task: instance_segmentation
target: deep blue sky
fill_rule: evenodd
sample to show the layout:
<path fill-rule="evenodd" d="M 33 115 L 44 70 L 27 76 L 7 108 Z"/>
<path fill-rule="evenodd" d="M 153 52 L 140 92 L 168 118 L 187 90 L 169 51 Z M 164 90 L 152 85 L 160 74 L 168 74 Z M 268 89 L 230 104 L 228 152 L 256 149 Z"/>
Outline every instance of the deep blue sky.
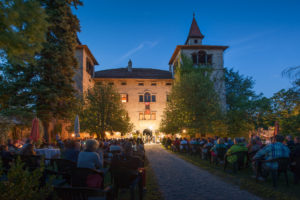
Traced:
<path fill-rule="evenodd" d="M 180 1 L 174 0 L 154 0 L 150 1 L 136 0 L 83 0 L 84 6 L 78 8 L 75 12 L 80 20 L 81 30 L 79 37 L 82 43 L 88 45 L 90 49 L 100 64 L 96 69 L 97 70 L 127 66 L 129 58 L 133 60 L 133 67 L 150 67 L 168 70 L 168 62 L 176 46 L 185 43 L 192 20 L 193 11 L 195 12 L 197 21 L 201 31 L 205 36 L 202 44 L 213 45 L 227 45 L 231 47 L 226 50 L 224 59 L 225 67 L 237 70 L 244 75 L 253 77 L 256 83 L 254 88 L 258 93 L 263 92 L 268 98 L 275 92 L 283 88 L 291 87 L 290 81 L 281 77 L 281 73 L 286 67 L 300 65 L 300 0 L 294 0 L 221 0 L 194 0 L 184 0 Z"/>

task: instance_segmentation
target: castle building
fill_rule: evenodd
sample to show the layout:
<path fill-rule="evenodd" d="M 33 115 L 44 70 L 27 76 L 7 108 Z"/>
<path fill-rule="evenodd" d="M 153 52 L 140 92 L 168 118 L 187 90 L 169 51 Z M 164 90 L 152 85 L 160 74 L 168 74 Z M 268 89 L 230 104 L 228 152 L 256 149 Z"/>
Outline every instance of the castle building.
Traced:
<path fill-rule="evenodd" d="M 172 74 L 170 71 L 147 68 L 136 68 L 132 66 L 132 63 L 130 59 L 127 67 L 114 69 L 104 70 L 95 72 L 94 81 L 115 86 L 121 96 L 121 100 L 128 112 L 130 118 L 135 130 L 143 133 L 146 131 L 152 131 L 153 134 L 158 131 L 160 123 L 168 97 L 168 93 L 170 92 L 173 80 Z"/>
<path fill-rule="evenodd" d="M 169 62 L 169 70 L 163 70 L 147 68 L 139 68 L 133 67 L 131 59 L 129 61 L 127 67 L 96 71 L 93 69 L 98 63 L 86 45 L 78 45 L 76 52 L 76 56 L 79 63 L 79 68 L 75 77 L 76 87 L 81 94 L 84 94 L 88 89 L 93 87 L 96 81 L 105 84 L 114 85 L 121 96 L 121 100 L 127 110 L 132 123 L 133 123 L 135 131 L 142 133 L 148 130 L 154 132 L 158 132 L 163 113 L 165 108 L 172 85 L 176 68 L 182 64 L 182 56 L 184 55 L 192 59 L 195 67 L 203 65 L 212 67 L 213 71 L 211 79 L 214 81 L 215 88 L 220 98 L 221 107 L 225 110 L 226 103 L 224 75 L 224 68 L 223 55 L 228 46 L 203 45 L 202 41 L 205 36 L 201 33 L 194 16 L 187 39 L 184 45 L 177 45 Z"/>

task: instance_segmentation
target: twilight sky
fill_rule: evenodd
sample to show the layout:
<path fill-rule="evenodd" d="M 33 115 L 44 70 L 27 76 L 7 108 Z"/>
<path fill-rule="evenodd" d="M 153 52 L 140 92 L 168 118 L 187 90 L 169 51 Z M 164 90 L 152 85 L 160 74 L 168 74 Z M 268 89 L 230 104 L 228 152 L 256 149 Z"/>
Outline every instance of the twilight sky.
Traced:
<path fill-rule="evenodd" d="M 81 30 L 79 37 L 82 43 L 87 45 L 100 64 L 95 70 L 99 70 L 126 66 L 129 59 L 133 60 L 133 67 L 148 67 L 168 70 L 168 62 L 176 46 L 185 43 L 192 20 L 193 11 L 195 12 L 197 22 L 201 31 L 205 36 L 202 44 L 213 45 L 228 45 L 229 49 L 225 50 L 224 59 L 225 67 L 237 69 L 242 75 L 254 77 L 255 83 L 255 89 L 258 93 L 263 92 L 268 98 L 275 92 L 283 88 L 291 87 L 290 81 L 281 76 L 281 72 L 287 67 L 300 65 L 300 0 L 211 0 L 150 0 L 83 0 L 84 6 L 78 8 L 75 12 L 80 20 Z"/>

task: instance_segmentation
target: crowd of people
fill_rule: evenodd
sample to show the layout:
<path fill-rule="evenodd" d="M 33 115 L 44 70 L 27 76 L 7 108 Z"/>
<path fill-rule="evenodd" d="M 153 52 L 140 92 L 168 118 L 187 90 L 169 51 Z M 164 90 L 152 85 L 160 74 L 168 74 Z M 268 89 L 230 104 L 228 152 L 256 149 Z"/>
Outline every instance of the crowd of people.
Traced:
<path fill-rule="evenodd" d="M 77 167 L 83 167 L 87 168 L 98 169 L 103 168 L 104 157 L 112 158 L 114 152 L 118 152 L 121 154 L 129 156 L 135 154 L 144 155 L 144 144 L 142 140 L 138 138 L 139 139 L 109 139 L 97 140 L 93 139 L 79 140 L 68 139 L 63 141 L 58 138 L 56 142 L 49 145 L 43 144 L 37 146 L 32 140 L 28 139 L 22 144 L 18 143 L 13 143 L 11 139 L 8 139 L 6 144 L 0 146 L 0 152 L 1 158 L 11 158 L 15 155 L 23 155 L 28 156 L 33 155 L 37 155 L 36 150 L 42 148 L 57 149 L 61 150 L 59 154 L 53 156 L 53 158 L 62 158 L 77 163 Z"/>
<path fill-rule="evenodd" d="M 239 155 L 244 155 L 246 165 L 251 166 L 257 178 L 263 180 L 267 177 L 270 171 L 275 171 L 279 168 L 278 159 L 284 159 L 288 161 L 289 168 L 294 174 L 294 181 L 297 185 L 300 179 L 299 161 L 300 157 L 300 137 L 298 136 L 294 137 L 290 136 L 283 137 L 282 135 L 277 135 L 263 142 L 259 136 L 252 136 L 248 141 L 244 138 L 236 138 L 232 139 L 227 137 L 193 138 L 189 140 L 186 138 L 180 138 L 171 139 L 170 137 L 166 137 L 163 139 L 163 143 L 167 148 L 171 148 L 172 151 L 176 151 L 188 153 L 196 155 L 199 154 L 202 159 L 206 159 L 212 162 L 228 163 L 232 164 L 236 163 Z"/>
<path fill-rule="evenodd" d="M 5 168 L 10 168 L 11 163 L 15 161 L 17 157 L 24 158 L 41 157 L 45 158 L 46 169 L 52 170 L 54 166 L 49 166 L 59 160 L 67 160 L 66 165 L 74 164 L 73 169 L 90 169 L 103 174 L 111 173 L 111 180 L 116 180 L 126 182 L 126 184 L 131 184 L 131 182 L 138 178 L 140 187 L 145 187 L 145 172 L 144 165 L 145 155 L 144 144 L 141 139 L 100 139 L 102 140 L 91 139 L 79 140 L 73 139 L 61 140 L 58 137 L 54 144 L 49 145 L 43 144 L 39 145 L 28 138 L 23 144 L 17 145 L 9 139 L 6 144 L 0 146 L 0 158 L 6 163 Z M 92 176 L 88 175 L 86 178 L 87 181 L 85 186 L 95 188 L 103 188 L 105 178 L 96 174 Z M 41 154 L 47 152 L 55 152 L 55 154 Z M 117 175 L 121 168 L 123 174 Z M 71 170 L 69 175 L 73 176 Z M 76 173 L 76 177 L 81 175 L 79 174 Z M 64 173 L 67 171 L 60 171 Z M 72 183 L 69 184 L 73 187 Z M 62 167 L 66 168 L 67 166 Z"/>

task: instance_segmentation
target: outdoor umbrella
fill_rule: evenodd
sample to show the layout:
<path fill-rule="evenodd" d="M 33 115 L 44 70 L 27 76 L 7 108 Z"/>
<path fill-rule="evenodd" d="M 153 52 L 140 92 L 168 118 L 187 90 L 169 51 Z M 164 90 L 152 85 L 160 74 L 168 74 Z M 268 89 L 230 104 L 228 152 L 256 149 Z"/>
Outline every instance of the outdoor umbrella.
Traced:
<path fill-rule="evenodd" d="M 78 137 L 80 137 L 80 128 L 79 117 L 80 116 L 76 115 L 74 127 L 75 136 Z"/>
<path fill-rule="evenodd" d="M 32 122 L 32 126 L 30 138 L 34 141 L 37 142 L 39 138 L 40 134 L 39 131 L 39 120 L 36 118 L 34 118 Z"/>

